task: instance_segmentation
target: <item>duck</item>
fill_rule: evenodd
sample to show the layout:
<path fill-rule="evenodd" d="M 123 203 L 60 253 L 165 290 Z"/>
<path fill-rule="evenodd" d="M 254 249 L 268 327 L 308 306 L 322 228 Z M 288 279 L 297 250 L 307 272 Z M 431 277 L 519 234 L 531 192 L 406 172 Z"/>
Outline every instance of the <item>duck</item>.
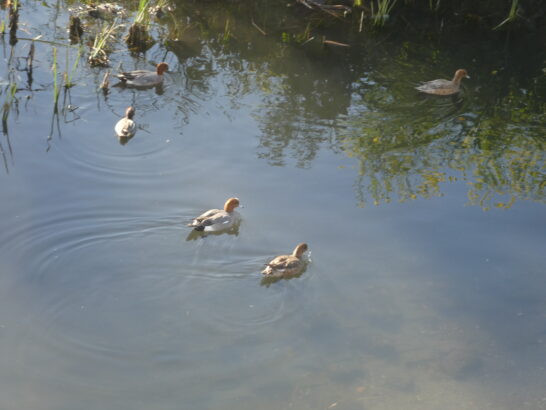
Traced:
<path fill-rule="evenodd" d="M 116 135 L 120 138 L 130 138 L 135 135 L 136 129 L 136 125 L 133 119 L 135 113 L 135 109 L 133 106 L 129 106 L 125 112 L 125 116 L 116 123 L 115 128 Z"/>
<path fill-rule="evenodd" d="M 127 85 L 141 87 L 155 86 L 159 85 L 163 83 L 163 73 L 169 69 L 168 63 L 162 62 L 156 65 L 156 72 L 144 70 L 137 70 L 119 73 L 115 76 L 120 79 L 122 84 Z"/>
<path fill-rule="evenodd" d="M 228 229 L 238 224 L 241 219 L 240 214 L 234 210 L 236 207 L 240 206 L 240 202 L 238 198 L 233 197 L 226 200 L 223 209 L 212 209 L 205 212 L 193 220 L 188 226 L 193 227 L 195 231 L 219 231 Z"/>
<path fill-rule="evenodd" d="M 305 266 L 305 262 L 302 260 L 302 256 L 308 249 L 308 245 L 305 243 L 299 243 L 296 247 L 291 255 L 281 255 L 276 257 L 270 261 L 262 272 L 263 275 L 274 277 L 284 277 L 296 275 L 301 272 Z"/>
<path fill-rule="evenodd" d="M 440 95 L 452 95 L 458 93 L 460 90 L 460 85 L 462 78 L 470 78 L 466 70 L 464 69 L 458 69 L 455 73 L 452 80 L 438 79 L 426 82 L 416 88 L 418 91 L 429 94 Z"/>

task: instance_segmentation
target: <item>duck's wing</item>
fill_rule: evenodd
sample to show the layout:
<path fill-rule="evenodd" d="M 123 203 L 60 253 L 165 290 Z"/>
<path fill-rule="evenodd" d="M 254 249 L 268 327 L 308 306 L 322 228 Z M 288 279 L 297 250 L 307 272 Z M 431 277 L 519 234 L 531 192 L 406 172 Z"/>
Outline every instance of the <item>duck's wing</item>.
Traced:
<path fill-rule="evenodd" d="M 124 118 L 119 121 L 118 122 L 115 127 L 115 130 L 118 136 L 124 136 L 122 137 L 132 136 L 136 129 L 136 127 L 135 122 L 127 118 Z"/>
<path fill-rule="evenodd" d="M 220 216 L 225 211 L 217 209 L 212 209 L 208 211 L 207 211 L 194 219 L 191 224 L 187 225 L 190 226 L 207 226 L 212 224 L 214 220 Z"/>
<path fill-rule="evenodd" d="M 417 90 L 425 92 L 427 91 L 444 89 L 453 86 L 452 82 L 448 80 L 442 79 L 438 79 L 436 80 L 428 81 L 417 87 L 416 88 Z"/>
<path fill-rule="evenodd" d="M 300 259 L 292 255 L 282 255 L 275 258 L 266 265 L 274 269 L 279 270 L 293 269 L 298 267 L 301 263 Z"/>
<path fill-rule="evenodd" d="M 133 80 L 136 78 L 138 78 L 151 73 L 150 71 L 144 70 L 136 70 L 132 71 L 126 72 L 121 72 L 115 76 L 121 79 L 126 81 L 129 80 Z"/>
<path fill-rule="evenodd" d="M 265 268 L 262 272 L 264 275 L 271 276 L 280 277 L 286 275 L 291 275 L 297 273 L 302 267 L 302 261 L 298 258 L 292 255 L 282 255 L 275 258 L 267 264 Z"/>
<path fill-rule="evenodd" d="M 217 210 L 217 212 L 213 214 L 202 220 L 201 225 L 204 226 L 218 225 L 219 226 L 229 224 L 233 221 L 232 216 L 225 211 L 223 210 Z"/>

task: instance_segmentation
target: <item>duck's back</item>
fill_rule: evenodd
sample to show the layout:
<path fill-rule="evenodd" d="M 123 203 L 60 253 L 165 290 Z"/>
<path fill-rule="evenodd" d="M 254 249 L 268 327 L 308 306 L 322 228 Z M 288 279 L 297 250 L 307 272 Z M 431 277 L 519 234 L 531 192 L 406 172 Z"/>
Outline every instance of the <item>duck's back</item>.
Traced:
<path fill-rule="evenodd" d="M 433 80 L 425 83 L 415 88 L 419 91 L 430 94 L 443 95 L 450 95 L 459 92 L 459 86 L 452 81 L 443 79 L 436 79 L 438 80 Z"/>

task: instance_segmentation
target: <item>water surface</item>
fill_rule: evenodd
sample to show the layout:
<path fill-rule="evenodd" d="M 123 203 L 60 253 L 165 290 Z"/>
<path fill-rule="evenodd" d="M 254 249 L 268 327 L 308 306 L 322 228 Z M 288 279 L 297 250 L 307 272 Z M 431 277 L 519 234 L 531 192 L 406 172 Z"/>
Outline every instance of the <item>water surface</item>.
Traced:
<path fill-rule="evenodd" d="M 185 29 L 178 41 L 159 42 L 143 56 L 130 55 L 121 39 L 110 57 L 112 69 L 152 68 L 152 62 L 167 61 L 171 67 L 162 90 L 111 89 L 107 97 L 97 90 L 105 69 L 88 67 L 83 57 L 74 74 L 75 87 L 61 93 L 58 116 L 53 115 L 52 43 L 37 43 L 32 85 L 23 69 L 30 42 L 22 39 L 12 48 L 5 42 L 1 75 L 5 99 L 9 81 L 19 87 L 1 139 L 2 158 L 0 216 L 0 408 L 5 409 L 317 409 L 546 409 L 546 344 L 544 108 L 546 80 L 535 55 L 527 61 L 506 58 L 516 51 L 489 42 L 453 49 L 448 40 L 438 43 L 396 36 L 358 37 L 350 50 L 283 42 L 265 18 L 254 17 L 271 35 L 261 36 L 241 8 L 201 7 L 181 2 L 173 19 L 156 22 L 154 34 L 172 33 L 174 21 Z M 185 223 L 208 208 L 221 206 L 230 195 L 241 198 L 243 221 L 238 233 L 193 238 Z M 20 19 L 26 23 L 21 39 L 43 34 L 45 39 L 67 44 L 65 4 L 30 3 L 23 6 Z M 264 286 L 259 272 L 271 257 L 290 252 L 301 240 L 310 243 L 310 262 L 303 276 Z M 418 96 L 413 87 L 422 80 L 448 76 L 464 65 L 473 76 L 456 99 Z M 112 127 L 129 104 L 135 105 L 139 131 L 126 145 L 119 144 Z M 296 12 L 282 8 L 268 11 L 285 17 L 283 29 L 305 27 Z M 226 18 L 230 18 L 233 37 L 224 42 Z M 58 46 L 60 70 L 64 70 L 65 48 Z M 344 31 L 326 31 L 342 42 Z M 68 51 L 70 68 L 78 49 Z"/>

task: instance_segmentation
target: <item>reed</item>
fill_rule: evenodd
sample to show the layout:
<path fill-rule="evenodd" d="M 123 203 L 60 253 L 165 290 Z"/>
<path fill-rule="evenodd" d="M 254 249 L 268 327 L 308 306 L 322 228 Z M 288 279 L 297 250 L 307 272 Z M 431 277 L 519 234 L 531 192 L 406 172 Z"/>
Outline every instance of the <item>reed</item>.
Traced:
<path fill-rule="evenodd" d="M 507 16 L 502 22 L 493 28 L 493 30 L 496 30 L 506 25 L 507 24 L 512 24 L 519 16 L 519 0 L 512 0 L 511 7 Z"/>
<path fill-rule="evenodd" d="M 379 27 L 384 26 L 386 22 L 390 16 L 390 13 L 395 4 L 396 4 L 397 0 L 376 0 L 374 8 L 374 1 L 371 2 L 371 13 L 372 17 L 373 25 Z"/>
<path fill-rule="evenodd" d="M 71 15 L 69 19 L 69 37 L 71 44 L 75 44 L 80 42 L 84 32 L 80 18 L 76 16 Z"/>
<path fill-rule="evenodd" d="M 57 109 L 59 96 L 60 94 L 60 87 L 58 83 L 58 74 L 57 53 L 57 48 L 53 46 L 53 63 L 52 67 L 53 77 L 53 97 L 55 110 Z"/>
<path fill-rule="evenodd" d="M 151 18 L 149 8 L 150 0 L 139 0 L 139 7 L 133 23 L 129 28 L 129 32 L 126 38 L 126 42 L 129 48 L 133 50 L 143 52 L 150 48 L 154 43 L 153 39 L 148 33 Z"/>
<path fill-rule="evenodd" d="M 437 11 L 438 11 L 440 6 L 441 0 L 429 0 L 429 9 L 436 12 Z"/>
<path fill-rule="evenodd" d="M 6 89 L 6 95 L 2 109 L 2 121 L 3 133 L 7 135 L 7 130 L 8 128 L 7 123 L 12 104 L 15 100 L 15 97 L 17 89 L 17 84 L 12 81 Z"/>
<path fill-rule="evenodd" d="M 222 41 L 223 43 L 227 43 L 232 36 L 231 33 L 230 26 L 230 22 L 229 17 L 226 21 L 224 28 L 224 32 L 222 37 Z"/>
<path fill-rule="evenodd" d="M 156 4 L 149 7 L 148 8 L 148 12 L 150 16 L 153 16 L 159 19 L 163 17 L 168 13 L 172 12 L 174 8 L 172 6 L 170 3 L 170 0 L 158 0 Z"/>
<path fill-rule="evenodd" d="M 18 0 L 14 0 L 13 2 L 10 2 L 9 7 L 8 16 L 9 22 L 8 24 L 10 36 L 10 45 L 13 46 L 17 43 L 17 34 L 19 14 Z"/>
<path fill-rule="evenodd" d="M 115 21 L 109 25 L 105 23 L 95 37 L 88 60 L 89 63 L 93 66 L 108 66 L 109 62 L 108 54 L 107 49 L 108 51 L 109 42 L 114 36 L 115 31 L 120 27 L 117 20 L 113 20 Z"/>
<path fill-rule="evenodd" d="M 76 84 L 71 81 L 78 67 L 81 56 L 83 53 L 83 48 L 81 45 L 78 49 L 77 55 L 75 60 L 70 71 L 68 70 L 69 64 L 69 48 L 66 49 L 66 62 L 65 71 L 63 75 L 64 81 L 64 88 L 71 88 Z"/>
<path fill-rule="evenodd" d="M 139 3 L 137 13 L 134 20 L 134 23 L 143 24 L 143 25 L 148 26 L 150 22 L 150 14 L 148 10 L 150 0 L 139 0 Z"/>

